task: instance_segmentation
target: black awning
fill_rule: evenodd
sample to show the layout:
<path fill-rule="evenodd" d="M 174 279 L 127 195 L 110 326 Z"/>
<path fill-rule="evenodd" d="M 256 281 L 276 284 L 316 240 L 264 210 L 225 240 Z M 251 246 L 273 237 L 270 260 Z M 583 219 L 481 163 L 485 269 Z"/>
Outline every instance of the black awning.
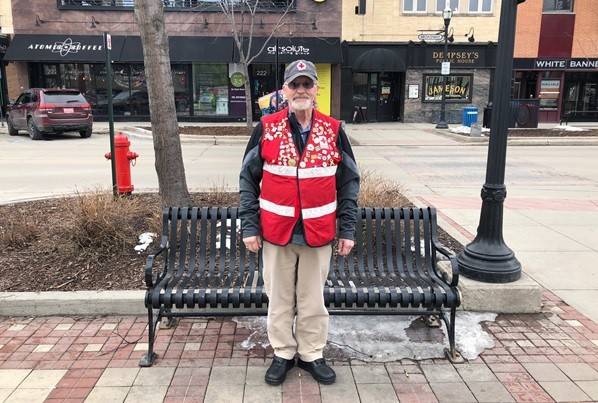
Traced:
<path fill-rule="evenodd" d="M 105 61 L 105 52 L 103 44 L 103 36 L 97 35 L 47 35 L 25 34 L 17 34 L 12 40 L 3 60 L 10 61 L 49 62 L 82 62 L 93 63 Z M 112 36 L 112 55 L 113 60 L 121 53 L 121 49 L 124 41 L 124 37 Z"/>
<path fill-rule="evenodd" d="M 172 62 L 214 62 L 229 63 L 232 61 L 234 44 L 232 37 L 199 37 L 177 36 L 173 36 L 169 38 L 170 46 L 170 57 Z"/>
<path fill-rule="evenodd" d="M 233 54 L 233 39 L 229 37 L 207 37 L 171 36 L 169 39 L 169 47 L 170 59 L 172 63 L 182 63 L 201 62 L 212 63 L 216 62 L 227 63 L 231 62 Z M 143 49 L 140 37 L 131 37 L 126 37 L 119 59 L 114 59 L 123 62 L 143 63 Z"/>
<path fill-rule="evenodd" d="M 340 42 L 340 38 L 334 37 L 318 37 L 310 38 L 306 37 L 290 38 L 270 38 L 262 53 L 252 62 L 257 63 L 275 63 L 276 59 L 276 45 L 278 41 L 278 63 L 287 63 L 299 59 L 304 59 L 309 60 L 315 63 L 321 63 L 338 64 L 342 62 L 342 56 Z M 251 51 L 252 55 L 256 54 L 266 42 L 266 38 L 252 38 Z M 240 58 L 235 44 L 233 62 L 239 62 Z M 243 42 L 246 52 L 250 41 L 246 40 Z"/>
<path fill-rule="evenodd" d="M 374 48 L 365 51 L 358 56 L 353 63 L 352 66 L 353 71 L 360 72 L 404 72 L 406 69 L 406 63 L 397 53 L 389 49 L 381 48 Z"/>

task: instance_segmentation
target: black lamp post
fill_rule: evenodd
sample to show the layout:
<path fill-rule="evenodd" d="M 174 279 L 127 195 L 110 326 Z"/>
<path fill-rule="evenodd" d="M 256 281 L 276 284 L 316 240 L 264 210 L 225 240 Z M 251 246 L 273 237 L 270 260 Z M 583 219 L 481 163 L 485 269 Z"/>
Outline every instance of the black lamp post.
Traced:
<path fill-rule="evenodd" d="M 446 121 L 446 97 L 447 75 L 443 75 L 442 86 L 442 92 L 440 118 L 436 126 L 437 129 L 448 129 L 448 125 Z M 448 5 L 443 11 L 444 27 L 444 48 L 443 61 L 448 62 L 448 29 L 452 16 L 452 11 Z"/>
<path fill-rule="evenodd" d="M 506 197 L 506 188 L 504 184 L 508 126 L 510 110 L 511 87 L 514 45 L 516 14 L 517 5 L 526 0 L 503 0 L 500 17 L 500 24 L 494 83 L 493 111 L 491 122 L 491 134 L 489 142 L 485 183 L 481 191 L 482 205 L 479 224 L 476 237 L 457 258 L 461 272 L 467 277 L 480 281 L 494 283 L 505 283 L 515 281 L 521 277 L 521 265 L 510 248 L 505 244 L 502 231 L 503 225 L 503 204 Z"/>

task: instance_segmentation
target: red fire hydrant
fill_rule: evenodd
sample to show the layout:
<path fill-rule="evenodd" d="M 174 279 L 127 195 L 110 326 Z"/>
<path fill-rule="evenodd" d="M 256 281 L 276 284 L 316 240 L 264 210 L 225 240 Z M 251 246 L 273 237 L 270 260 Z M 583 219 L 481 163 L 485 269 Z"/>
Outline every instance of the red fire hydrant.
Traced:
<path fill-rule="evenodd" d="M 119 194 L 130 194 L 135 189 L 131 181 L 130 161 L 133 161 L 132 165 L 135 165 L 136 158 L 140 156 L 136 153 L 129 150 L 130 142 L 128 137 L 119 132 L 114 136 L 115 162 L 117 189 Z M 110 152 L 106 152 L 105 157 L 106 159 L 110 160 L 112 156 Z"/>

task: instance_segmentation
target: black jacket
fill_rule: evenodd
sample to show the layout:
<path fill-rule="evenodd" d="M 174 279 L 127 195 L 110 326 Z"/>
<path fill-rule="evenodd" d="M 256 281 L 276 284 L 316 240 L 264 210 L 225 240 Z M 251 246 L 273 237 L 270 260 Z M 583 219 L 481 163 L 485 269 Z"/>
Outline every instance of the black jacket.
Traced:
<path fill-rule="evenodd" d="M 240 214 L 243 237 L 260 235 L 259 206 L 260 185 L 264 160 L 261 157 L 261 148 L 262 125 L 260 121 L 255 128 L 246 149 L 240 174 Z M 341 126 L 338 135 L 338 147 L 342 154 L 342 160 L 337 169 L 336 177 L 337 195 L 337 216 L 339 223 L 339 238 L 353 240 L 354 236 L 357 210 L 357 197 L 359 190 L 359 173 L 349 140 Z M 299 153 L 303 152 L 304 145 L 300 136 L 300 127 L 293 113 L 289 119 L 293 135 L 293 139 Z M 293 243 L 306 244 L 302 242 L 296 242 L 297 238 L 302 239 L 303 229 L 300 219 L 294 230 Z"/>

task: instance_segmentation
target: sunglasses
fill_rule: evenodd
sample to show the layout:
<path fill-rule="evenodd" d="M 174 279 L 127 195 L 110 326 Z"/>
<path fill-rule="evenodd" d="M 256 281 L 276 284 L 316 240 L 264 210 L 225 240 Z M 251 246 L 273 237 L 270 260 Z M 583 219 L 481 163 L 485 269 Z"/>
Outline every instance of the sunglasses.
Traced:
<path fill-rule="evenodd" d="M 305 89 L 312 89 L 315 85 L 314 81 L 310 80 L 306 81 L 299 82 L 293 81 L 292 81 L 287 84 L 287 85 L 290 89 L 295 90 L 302 86 Z"/>

